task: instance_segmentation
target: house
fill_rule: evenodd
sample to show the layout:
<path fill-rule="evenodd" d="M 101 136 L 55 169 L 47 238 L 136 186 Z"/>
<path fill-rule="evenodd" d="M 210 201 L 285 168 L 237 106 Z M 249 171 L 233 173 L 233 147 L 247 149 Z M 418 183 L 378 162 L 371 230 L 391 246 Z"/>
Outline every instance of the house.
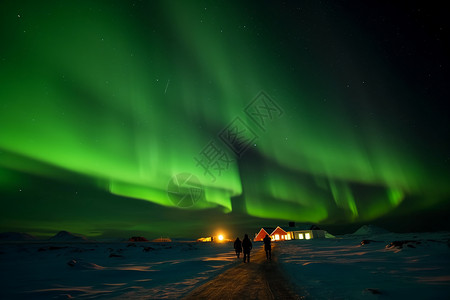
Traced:
<path fill-rule="evenodd" d="M 198 242 L 211 242 L 213 241 L 213 237 L 200 237 L 202 238 L 198 238 L 197 241 Z"/>
<path fill-rule="evenodd" d="M 213 242 L 220 243 L 230 242 L 234 241 L 225 237 L 221 234 L 216 236 L 202 237 L 197 239 L 197 242 Z"/>
<path fill-rule="evenodd" d="M 260 231 L 256 235 L 254 239 L 254 241 L 263 241 L 264 237 L 267 235 L 269 235 L 270 237 L 271 233 L 276 229 L 274 228 L 268 227 L 264 227 L 260 229 Z"/>
<path fill-rule="evenodd" d="M 261 228 L 259 232 L 255 235 L 254 241 L 263 241 L 264 237 L 267 235 L 269 235 L 273 241 L 287 240 L 291 239 L 290 238 L 287 232 L 280 227 L 278 225 L 276 228 L 266 227 Z"/>
<path fill-rule="evenodd" d="M 317 225 L 308 226 L 310 225 L 300 226 L 295 226 L 295 222 L 289 222 L 289 226 L 284 228 L 284 229 L 279 226 L 275 228 L 265 227 L 261 228 L 259 232 L 255 236 L 254 241 L 262 241 L 266 235 L 269 235 L 273 241 L 293 240 L 304 239 L 308 240 L 309 239 L 325 238 L 325 231 L 320 229 Z"/>
<path fill-rule="evenodd" d="M 294 240 L 300 239 L 304 239 L 309 240 L 307 239 L 325 238 L 325 231 L 320 229 L 320 228 L 315 225 L 309 226 L 301 226 L 297 227 L 294 222 L 290 222 L 289 227 L 285 227 L 286 231 L 289 235 L 289 239 Z"/>
<path fill-rule="evenodd" d="M 290 240 L 290 237 L 286 231 L 281 228 L 282 227 L 277 226 L 277 227 L 271 234 L 271 236 L 272 240 L 276 241 L 285 240 Z"/>

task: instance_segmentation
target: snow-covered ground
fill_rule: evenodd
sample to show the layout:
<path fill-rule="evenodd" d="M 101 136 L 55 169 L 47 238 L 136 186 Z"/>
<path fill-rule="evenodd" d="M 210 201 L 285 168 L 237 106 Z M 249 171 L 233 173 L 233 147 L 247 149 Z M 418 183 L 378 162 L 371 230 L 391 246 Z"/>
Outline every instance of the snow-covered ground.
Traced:
<path fill-rule="evenodd" d="M 140 299 L 172 299 L 179 298 L 209 279 L 237 262 L 230 243 L 219 244 L 214 243 L 176 242 L 162 244 L 149 242 L 126 243 L 91 243 L 47 242 L 27 243 L 8 243 L 0 244 L 0 299 L 125 299 L 129 298 Z"/>
<path fill-rule="evenodd" d="M 370 235 L 370 229 L 366 235 L 361 231 L 357 234 L 342 236 L 335 239 L 299 240 L 279 243 L 277 247 L 278 259 L 282 269 L 300 295 L 305 295 L 307 299 L 450 299 L 450 233 L 446 232 L 437 233 L 399 234 L 390 233 Z M 360 244 L 364 239 L 364 245 Z M 400 241 L 410 241 L 405 243 Z"/>
<path fill-rule="evenodd" d="M 60 235 L 58 241 L 40 241 L 6 242 L 0 244 L 0 299 L 178 299 L 226 269 L 242 262 L 236 259 L 230 242 L 225 244 L 185 242 L 158 243 L 150 242 L 127 242 L 105 243 L 67 240 L 68 234 Z M 404 234 L 383 233 L 375 228 L 363 228 L 356 233 L 329 239 L 284 241 L 277 244 L 276 255 L 281 268 L 298 294 L 309 299 L 450 299 L 450 232 L 436 233 Z M 254 251 L 258 250 L 262 244 L 254 242 Z"/>

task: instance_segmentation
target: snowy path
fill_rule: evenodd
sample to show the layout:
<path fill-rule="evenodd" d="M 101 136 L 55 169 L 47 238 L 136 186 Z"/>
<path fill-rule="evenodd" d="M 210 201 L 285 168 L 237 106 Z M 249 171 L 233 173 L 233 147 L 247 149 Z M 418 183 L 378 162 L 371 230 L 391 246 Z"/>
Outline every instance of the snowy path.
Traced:
<path fill-rule="evenodd" d="M 214 279 L 197 288 L 185 297 L 186 300 L 201 299 L 300 299 L 300 297 L 295 295 L 291 290 L 279 270 L 275 250 L 273 254 L 273 260 L 269 262 L 266 261 L 265 254 L 262 248 L 253 250 L 250 264 L 242 263 L 226 271 L 218 276 Z"/>

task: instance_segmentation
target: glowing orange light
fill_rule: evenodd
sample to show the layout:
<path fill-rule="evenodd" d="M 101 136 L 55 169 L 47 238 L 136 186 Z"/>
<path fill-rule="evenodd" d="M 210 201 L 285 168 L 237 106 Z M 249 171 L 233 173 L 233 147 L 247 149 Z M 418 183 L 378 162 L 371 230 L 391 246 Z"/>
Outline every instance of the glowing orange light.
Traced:
<path fill-rule="evenodd" d="M 219 235 L 218 237 L 219 241 L 223 241 L 224 238 L 223 235 Z"/>

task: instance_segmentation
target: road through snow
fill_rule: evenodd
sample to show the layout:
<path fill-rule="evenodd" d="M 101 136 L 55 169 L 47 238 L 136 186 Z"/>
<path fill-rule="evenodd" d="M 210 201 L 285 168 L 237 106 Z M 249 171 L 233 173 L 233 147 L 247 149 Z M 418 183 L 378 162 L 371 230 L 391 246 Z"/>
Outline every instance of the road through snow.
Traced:
<path fill-rule="evenodd" d="M 289 286 L 288 282 L 283 276 L 278 267 L 276 256 L 276 249 L 273 249 L 272 261 L 266 261 L 264 250 L 262 249 L 252 251 L 251 263 L 242 263 L 228 270 L 189 293 L 184 299 L 188 300 L 199 299 L 294 299 L 301 299 L 301 297 L 296 295 Z"/>

